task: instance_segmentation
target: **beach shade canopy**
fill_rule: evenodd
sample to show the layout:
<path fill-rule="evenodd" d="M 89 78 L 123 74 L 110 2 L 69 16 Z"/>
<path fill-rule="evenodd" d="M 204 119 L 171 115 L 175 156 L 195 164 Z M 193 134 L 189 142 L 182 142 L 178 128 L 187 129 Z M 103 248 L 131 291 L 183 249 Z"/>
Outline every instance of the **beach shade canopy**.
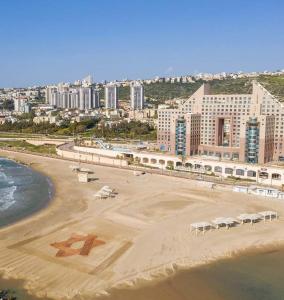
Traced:
<path fill-rule="evenodd" d="M 113 195 L 111 191 L 108 191 L 102 190 L 99 192 L 103 195 L 106 195 L 110 197 L 111 196 Z"/>
<path fill-rule="evenodd" d="M 94 197 L 102 199 L 104 198 L 104 199 L 109 197 L 110 195 L 110 194 L 100 190 L 100 191 L 97 192 L 94 196 Z"/>
<path fill-rule="evenodd" d="M 190 231 L 195 230 L 197 234 L 198 229 L 199 230 L 202 230 L 203 234 L 206 229 L 210 229 L 212 228 L 212 224 L 208 222 L 199 222 L 197 223 L 192 223 L 190 226 Z"/>
<path fill-rule="evenodd" d="M 106 191 L 112 192 L 115 190 L 113 189 L 108 186 L 103 186 L 101 189 L 101 190 Z"/>
<path fill-rule="evenodd" d="M 278 218 L 278 213 L 274 211 L 263 211 L 258 213 L 260 215 L 261 215 L 264 220 L 264 221 L 268 218 L 269 218 L 271 222 L 272 218 Z"/>
<path fill-rule="evenodd" d="M 113 197 L 115 196 L 113 192 L 114 190 L 115 189 L 111 189 L 109 186 L 105 186 L 101 188 L 94 196 L 98 198 L 104 198 Z"/>
<path fill-rule="evenodd" d="M 221 217 L 217 218 L 211 221 L 215 225 L 217 229 L 221 226 L 226 226 L 228 229 L 231 225 L 232 226 L 237 223 L 239 223 L 236 219 L 229 217 Z"/>
<path fill-rule="evenodd" d="M 251 225 L 252 224 L 257 221 L 262 219 L 262 216 L 259 214 L 242 214 L 238 216 L 237 219 L 241 221 L 242 224 L 247 221 L 250 221 Z"/>

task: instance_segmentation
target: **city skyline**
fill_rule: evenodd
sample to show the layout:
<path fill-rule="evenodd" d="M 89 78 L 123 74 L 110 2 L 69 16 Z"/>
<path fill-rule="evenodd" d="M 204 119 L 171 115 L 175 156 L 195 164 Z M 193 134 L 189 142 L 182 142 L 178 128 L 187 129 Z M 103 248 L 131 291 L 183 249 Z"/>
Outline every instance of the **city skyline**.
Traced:
<path fill-rule="evenodd" d="M 239 1 L 235 3 L 203 1 L 196 3 L 192 1 L 179 1 L 178 4 L 170 1 L 160 1 L 141 3 L 137 1 L 125 1 L 121 3 L 110 1 L 103 3 L 96 1 L 84 1 L 79 4 L 75 1 L 50 1 L 41 2 L 37 1 L 24 2 L 14 1 L 3 3 L 0 15 L 0 30 L 3 41 L 0 51 L 0 64 L 1 68 L 0 87 L 14 87 L 52 84 L 58 82 L 71 82 L 88 74 L 94 75 L 95 82 L 127 78 L 138 79 L 159 76 L 173 76 L 203 72 L 217 73 L 223 71 L 227 72 L 273 70 L 282 69 L 284 65 L 282 55 L 284 48 L 284 43 L 281 31 L 283 20 L 281 14 L 284 4 L 276 0 L 266 3 Z M 75 15 L 78 21 L 74 22 Z"/>

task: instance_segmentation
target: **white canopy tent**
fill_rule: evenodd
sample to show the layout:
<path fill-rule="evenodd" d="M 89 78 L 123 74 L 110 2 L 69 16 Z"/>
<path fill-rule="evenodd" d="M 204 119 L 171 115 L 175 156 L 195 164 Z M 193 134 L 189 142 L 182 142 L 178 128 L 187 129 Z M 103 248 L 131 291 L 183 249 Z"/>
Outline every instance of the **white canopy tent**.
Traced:
<path fill-rule="evenodd" d="M 94 197 L 102 199 L 105 199 L 109 197 L 107 194 L 102 194 L 100 191 L 98 192 L 94 195 Z"/>
<path fill-rule="evenodd" d="M 264 211 L 257 213 L 262 216 L 262 217 L 265 222 L 267 218 L 269 218 L 271 222 L 273 218 L 276 219 L 278 218 L 278 213 L 274 211 Z"/>
<path fill-rule="evenodd" d="M 243 224 L 248 221 L 250 221 L 251 225 L 253 225 L 253 223 L 257 221 L 262 219 L 262 216 L 258 214 L 254 213 L 256 214 L 242 214 L 237 217 L 237 219 L 241 221 L 241 224 Z"/>
<path fill-rule="evenodd" d="M 114 192 L 114 189 L 113 189 L 108 186 L 104 186 L 100 189 L 107 192 L 112 192 L 110 193 Z"/>
<path fill-rule="evenodd" d="M 192 232 L 194 229 L 196 234 L 197 234 L 198 230 L 201 230 L 204 235 L 205 230 L 210 229 L 212 228 L 212 224 L 208 222 L 200 222 L 196 223 L 192 223 L 190 226 L 190 231 Z"/>
<path fill-rule="evenodd" d="M 115 189 L 113 189 L 108 186 L 103 186 L 94 196 L 98 198 L 103 199 L 111 197 L 115 197 L 114 190 Z"/>
<path fill-rule="evenodd" d="M 216 226 L 217 229 L 222 226 L 226 226 L 227 229 L 237 223 L 239 223 L 236 219 L 229 217 L 223 218 L 225 217 L 221 217 L 217 218 L 213 220 L 212 219 L 212 223 Z"/>

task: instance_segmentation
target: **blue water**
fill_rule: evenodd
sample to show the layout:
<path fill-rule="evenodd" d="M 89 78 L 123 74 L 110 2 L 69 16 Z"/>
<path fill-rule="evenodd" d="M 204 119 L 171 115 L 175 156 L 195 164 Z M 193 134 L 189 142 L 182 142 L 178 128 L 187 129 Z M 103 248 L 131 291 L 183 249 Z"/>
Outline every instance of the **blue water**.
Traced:
<path fill-rule="evenodd" d="M 15 222 L 28 216 L 36 212 L 47 205 L 52 196 L 53 191 L 51 182 L 48 178 L 26 166 L 4 158 L 0 158 L 0 227 L 2 227 Z"/>

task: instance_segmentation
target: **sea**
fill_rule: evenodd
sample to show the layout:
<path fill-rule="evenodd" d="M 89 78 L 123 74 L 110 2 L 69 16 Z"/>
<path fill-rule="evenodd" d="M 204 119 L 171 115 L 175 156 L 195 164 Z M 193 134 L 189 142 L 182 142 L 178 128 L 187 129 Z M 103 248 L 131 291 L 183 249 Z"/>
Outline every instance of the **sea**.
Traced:
<path fill-rule="evenodd" d="M 149 284 L 139 288 L 125 289 L 113 289 L 108 297 L 98 298 L 101 300 L 196 300 L 284 300 L 284 248 L 275 247 L 270 247 L 266 249 L 252 250 L 232 258 L 219 260 L 215 262 L 188 270 L 179 271 L 178 273 L 159 282 Z"/>
<path fill-rule="evenodd" d="M 50 179 L 42 174 L 33 170 L 29 167 L 11 160 L 4 158 L 0 158 L 0 228 L 9 225 L 27 217 L 32 214 L 38 211 L 47 205 L 51 199 L 53 194 L 53 188 Z"/>

